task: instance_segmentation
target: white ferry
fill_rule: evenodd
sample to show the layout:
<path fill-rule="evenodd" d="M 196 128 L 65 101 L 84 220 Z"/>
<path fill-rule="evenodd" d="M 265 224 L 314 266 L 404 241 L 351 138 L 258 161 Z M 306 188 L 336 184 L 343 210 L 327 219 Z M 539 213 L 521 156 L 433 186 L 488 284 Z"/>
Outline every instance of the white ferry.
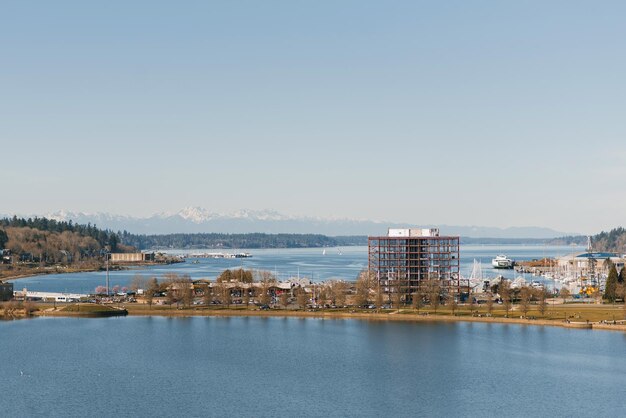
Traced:
<path fill-rule="evenodd" d="M 501 254 L 492 259 L 492 264 L 493 268 L 500 269 L 512 269 L 514 266 L 515 262 L 511 259 L 506 256 Z"/>

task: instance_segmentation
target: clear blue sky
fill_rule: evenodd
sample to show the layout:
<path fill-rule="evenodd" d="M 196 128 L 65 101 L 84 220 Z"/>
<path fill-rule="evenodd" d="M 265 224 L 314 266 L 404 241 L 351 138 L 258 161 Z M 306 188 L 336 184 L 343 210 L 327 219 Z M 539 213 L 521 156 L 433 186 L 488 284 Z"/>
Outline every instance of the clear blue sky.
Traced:
<path fill-rule="evenodd" d="M 271 208 L 287 214 L 384 220 L 422 224 L 513 226 L 544 226 L 566 231 L 592 232 L 624 224 L 626 165 L 626 2 L 620 1 L 287 1 L 4 1 L 0 3 L 0 139 L 3 174 L 0 213 L 44 213 L 60 209 L 142 215 L 199 205 L 217 211 Z"/>

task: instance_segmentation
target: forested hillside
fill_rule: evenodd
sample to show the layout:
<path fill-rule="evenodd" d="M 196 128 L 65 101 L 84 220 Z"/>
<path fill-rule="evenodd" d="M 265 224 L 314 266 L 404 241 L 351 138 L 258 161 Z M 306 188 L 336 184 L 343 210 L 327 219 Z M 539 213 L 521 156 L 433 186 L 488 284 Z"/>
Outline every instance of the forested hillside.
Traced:
<path fill-rule="evenodd" d="M 592 243 L 594 251 L 608 251 L 622 253 L 626 253 L 626 229 L 619 227 L 607 232 L 602 232 L 592 237 Z"/>
<path fill-rule="evenodd" d="M 0 249 L 6 249 L 14 257 L 21 261 L 33 261 L 51 263 L 79 261 L 99 257 L 104 247 L 113 252 L 123 252 L 131 249 L 119 243 L 118 235 L 114 232 L 99 229 L 94 225 L 76 225 L 71 222 L 59 222 L 43 218 L 32 218 L 26 219 L 14 217 L 0 219 Z"/>
<path fill-rule="evenodd" d="M 607 232 L 603 231 L 591 237 L 593 251 L 606 251 L 611 252 L 626 253 L 626 230 L 622 227 L 618 227 Z M 587 246 L 587 236 L 581 236 L 568 236 L 555 239 L 548 242 L 551 245 L 569 245 L 574 244 L 582 246 Z"/>

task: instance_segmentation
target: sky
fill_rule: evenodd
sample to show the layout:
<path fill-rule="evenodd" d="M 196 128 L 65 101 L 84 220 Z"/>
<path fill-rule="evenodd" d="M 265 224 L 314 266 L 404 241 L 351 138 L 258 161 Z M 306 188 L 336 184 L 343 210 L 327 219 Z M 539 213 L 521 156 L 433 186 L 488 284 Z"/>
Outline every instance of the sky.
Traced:
<path fill-rule="evenodd" d="M 548 227 L 563 231 L 593 233 L 624 225 L 626 161 L 626 24 L 626 1 L 549 1 L 270 1 L 58 1 L 0 0 L 0 152 L 4 182 L 0 194 L 0 213 L 41 214 L 62 209 L 143 216 L 197 205 L 217 212 L 272 209 L 290 215 L 349 218 L 427 224 Z"/>

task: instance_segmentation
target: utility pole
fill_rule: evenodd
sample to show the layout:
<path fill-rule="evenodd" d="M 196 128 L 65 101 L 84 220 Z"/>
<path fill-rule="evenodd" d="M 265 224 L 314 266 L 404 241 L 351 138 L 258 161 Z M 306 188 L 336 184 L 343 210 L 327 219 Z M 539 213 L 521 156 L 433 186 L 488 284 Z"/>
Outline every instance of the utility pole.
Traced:
<path fill-rule="evenodd" d="M 107 298 L 109 295 L 109 254 L 107 250 L 105 250 L 105 256 L 106 276 L 106 280 L 105 282 L 106 292 Z"/>

